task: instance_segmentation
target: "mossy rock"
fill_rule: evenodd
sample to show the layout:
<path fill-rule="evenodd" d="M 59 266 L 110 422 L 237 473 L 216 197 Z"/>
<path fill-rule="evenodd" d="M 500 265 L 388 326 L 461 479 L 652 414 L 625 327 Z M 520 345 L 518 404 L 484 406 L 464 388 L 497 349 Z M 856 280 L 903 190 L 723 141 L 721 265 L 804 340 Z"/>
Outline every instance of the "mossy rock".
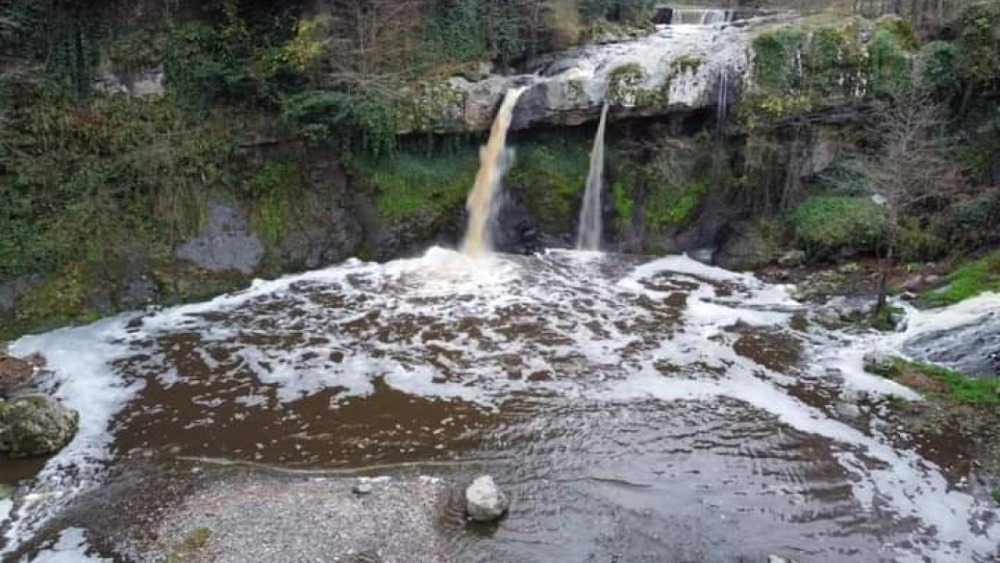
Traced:
<path fill-rule="evenodd" d="M 79 413 L 67 408 L 51 397 L 40 395 L 33 395 L 16 398 L 0 405 L 0 450 L 15 458 L 44 456 L 57 452 L 70 442 L 77 432 L 79 421 Z"/>

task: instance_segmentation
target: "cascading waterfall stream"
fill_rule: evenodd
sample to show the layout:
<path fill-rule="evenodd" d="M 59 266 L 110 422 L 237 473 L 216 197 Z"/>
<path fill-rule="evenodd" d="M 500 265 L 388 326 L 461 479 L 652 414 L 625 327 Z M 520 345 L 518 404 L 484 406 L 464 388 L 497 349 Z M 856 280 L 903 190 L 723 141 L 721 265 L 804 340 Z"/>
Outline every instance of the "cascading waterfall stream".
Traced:
<path fill-rule="evenodd" d="M 497 115 L 492 125 L 489 140 L 480 150 L 480 165 L 473 188 L 467 200 L 467 209 L 469 213 L 468 227 L 462 245 L 462 252 L 468 255 L 481 255 L 490 251 L 489 226 L 494 214 L 493 203 L 497 189 L 510 164 L 510 151 L 506 146 L 506 138 L 516 104 L 525 88 L 521 87 L 508 90 Z"/>
<path fill-rule="evenodd" d="M 604 156 L 604 141 L 606 126 L 606 120 L 609 109 L 609 104 L 605 103 L 603 107 L 591 154 L 591 158 L 585 194 L 580 219 L 577 245 L 578 249 L 595 251 L 600 249 L 602 230 L 602 215 L 601 194 L 603 186 Z"/>

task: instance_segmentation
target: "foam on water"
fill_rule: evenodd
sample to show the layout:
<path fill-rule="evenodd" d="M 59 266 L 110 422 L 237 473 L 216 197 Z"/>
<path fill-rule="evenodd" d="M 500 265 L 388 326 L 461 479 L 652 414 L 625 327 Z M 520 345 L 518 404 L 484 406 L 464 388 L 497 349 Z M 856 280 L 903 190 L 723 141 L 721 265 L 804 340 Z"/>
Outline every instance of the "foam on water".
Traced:
<path fill-rule="evenodd" d="M 857 391 L 915 397 L 914 392 L 860 371 L 860 357 L 873 335 L 828 334 L 815 327 L 805 337 L 806 359 L 788 371 L 770 369 L 736 352 L 734 326 L 788 332 L 792 317 L 808 309 L 791 298 L 787 287 L 768 285 L 755 277 L 707 266 L 680 255 L 637 265 L 629 258 L 557 250 L 531 258 L 486 256 L 479 259 L 436 247 L 420 258 L 375 265 L 352 260 L 337 267 L 255 283 L 247 290 L 200 303 L 170 308 L 146 316 L 122 315 L 92 325 L 23 338 L 13 345 L 14 354 L 44 353 L 53 372 L 43 384 L 81 414 L 81 431 L 70 445 L 50 461 L 12 515 L 8 549 L 31 535 L 44 520 L 80 490 L 99 481 L 101 470 L 112 455 L 113 431 L 108 425 L 153 378 L 163 387 L 190 384 L 204 377 L 209 388 L 194 401 L 204 407 L 204 417 L 188 423 L 208 427 L 214 420 L 213 410 L 228 401 L 247 409 L 272 409 L 267 392 L 284 404 L 335 388 L 332 406 L 374 393 L 378 381 L 408 396 L 462 401 L 487 410 L 500 409 L 513 393 L 548 394 L 598 404 L 610 401 L 715 401 L 722 397 L 744 402 L 789 427 L 828 439 L 840 465 L 851 475 L 853 495 L 863 511 L 891 511 L 896 519 L 918 521 L 910 545 L 895 545 L 901 561 L 936 560 L 985 561 L 1000 537 L 986 507 L 969 495 L 950 488 L 938 467 L 913 452 L 893 450 L 880 436 L 859 431 L 796 399 L 787 390 L 805 376 L 816 385 L 845 396 Z M 970 319 L 976 309 L 1000 304 L 985 300 L 937 313 L 914 313 L 907 334 Z M 197 375 L 170 358 L 184 344 L 177 339 L 196 339 L 188 346 L 208 373 Z M 234 373 L 252 373 L 251 382 L 237 382 Z M 900 336 L 889 336 L 886 345 L 898 345 Z"/>

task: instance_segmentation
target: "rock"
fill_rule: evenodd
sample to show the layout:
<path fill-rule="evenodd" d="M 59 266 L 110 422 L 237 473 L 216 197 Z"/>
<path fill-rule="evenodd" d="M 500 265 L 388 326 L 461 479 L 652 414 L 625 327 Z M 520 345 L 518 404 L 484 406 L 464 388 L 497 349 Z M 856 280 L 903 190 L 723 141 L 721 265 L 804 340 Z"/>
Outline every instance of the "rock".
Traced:
<path fill-rule="evenodd" d="M 913 292 L 919 292 L 923 286 L 924 282 L 924 278 L 920 275 L 916 275 L 909 278 L 903 283 L 903 287 L 906 291 Z"/>
<path fill-rule="evenodd" d="M 8 397 L 16 391 L 28 385 L 40 368 L 44 366 L 44 358 L 38 356 L 24 359 L 16 358 L 0 352 L 0 396 Z"/>
<path fill-rule="evenodd" d="M 768 558 L 767 563 L 797 563 L 793 560 L 789 559 L 775 555 L 770 555 Z"/>
<path fill-rule="evenodd" d="M 848 323 L 853 323 L 862 321 L 868 314 L 871 309 L 872 304 L 871 299 L 865 298 L 853 298 L 849 299 L 839 295 L 828 302 L 827 306 L 837 312 L 841 320 Z"/>
<path fill-rule="evenodd" d="M 909 357 L 917 361 L 940 364 L 973 378 L 988 378 L 1000 375 L 1000 314 L 986 310 L 977 318 L 965 324 L 923 331 L 903 343 L 902 350 Z"/>
<path fill-rule="evenodd" d="M 61 405 L 56 399 L 41 395 L 30 395 L 16 398 L 0 405 L 0 450 L 15 458 L 42 456 L 54 453 L 68 444 L 77 431 L 79 420 L 79 413 Z"/>
<path fill-rule="evenodd" d="M 748 221 L 736 221 L 724 227 L 719 234 L 722 241 L 712 257 L 713 263 L 727 269 L 734 270 L 749 270 L 758 268 L 770 262 L 772 258 L 772 248 L 769 242 L 755 223 Z"/>
<path fill-rule="evenodd" d="M 860 417 L 862 413 L 859 407 L 851 403 L 842 402 L 834 404 L 834 411 L 841 417 L 850 420 L 856 419 Z"/>
<path fill-rule="evenodd" d="M 355 485 L 352 490 L 354 494 L 362 496 L 371 494 L 374 490 L 372 484 L 368 482 L 362 482 Z"/>
<path fill-rule="evenodd" d="M 863 357 L 863 369 L 870 373 L 887 377 L 892 375 L 895 368 L 895 364 L 893 356 L 883 351 L 876 350 L 872 350 L 865 353 Z"/>
<path fill-rule="evenodd" d="M 198 236 L 180 245 L 175 251 L 176 258 L 189 261 L 204 269 L 217 272 L 235 270 L 248 275 L 259 265 L 264 253 L 264 247 L 260 240 L 251 232 L 247 219 L 240 209 L 232 205 L 213 201 L 208 203 L 207 225 Z"/>
<path fill-rule="evenodd" d="M 855 274 L 861 271 L 861 266 L 855 262 L 851 262 L 842 265 L 837 268 L 838 273 L 846 275 Z"/>
<path fill-rule="evenodd" d="M 806 255 L 804 251 L 798 250 L 790 250 L 781 256 L 778 260 L 778 264 L 783 267 L 795 267 L 804 263 L 806 259 Z"/>
<path fill-rule="evenodd" d="M 839 313 L 834 308 L 828 307 L 824 307 L 814 311 L 813 316 L 814 320 L 819 324 L 827 328 L 834 328 L 842 325 L 843 322 Z"/>
<path fill-rule="evenodd" d="M 497 520 L 506 514 L 509 507 L 509 501 L 502 491 L 498 488 L 491 476 L 483 475 L 475 479 L 465 492 L 466 506 L 466 513 L 471 520 L 481 522 L 489 522 Z"/>

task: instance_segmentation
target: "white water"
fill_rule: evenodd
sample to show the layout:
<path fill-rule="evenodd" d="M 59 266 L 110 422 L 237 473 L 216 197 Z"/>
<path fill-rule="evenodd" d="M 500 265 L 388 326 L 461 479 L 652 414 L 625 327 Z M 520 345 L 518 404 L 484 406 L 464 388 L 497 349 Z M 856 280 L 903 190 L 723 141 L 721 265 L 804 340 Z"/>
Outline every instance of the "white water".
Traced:
<path fill-rule="evenodd" d="M 469 214 L 468 226 L 462 245 L 463 252 L 472 255 L 483 255 L 491 249 L 490 226 L 495 217 L 494 205 L 498 188 L 510 166 L 513 157 L 512 152 L 506 145 L 506 137 L 517 102 L 525 88 L 514 88 L 507 92 L 492 126 L 488 143 L 480 149 L 480 165 L 473 188 L 467 199 L 467 207 Z"/>
<path fill-rule="evenodd" d="M 205 302 L 162 310 L 130 325 L 134 314 L 20 339 L 12 349 L 16 354 L 44 353 L 55 372 L 44 385 L 81 414 L 81 431 L 69 447 L 47 463 L 7 533 L 14 544 L 30 536 L 39 524 L 78 492 L 99 482 L 112 440 L 110 420 L 136 398 L 146 380 L 136 374 L 150 372 L 165 386 L 196 383 L 197 376 L 169 368 L 169 350 L 150 344 L 172 334 L 198 334 L 197 350 L 207 364 L 215 353 L 225 352 L 262 384 L 277 386 L 277 398 L 286 409 L 297 399 L 336 387 L 338 403 L 373 394 L 379 377 L 392 388 L 415 397 L 461 400 L 495 410 L 512 394 L 546 394 L 581 402 L 636 401 L 716 401 L 729 397 L 769 415 L 791 429 L 831 439 L 837 461 L 848 474 L 859 514 L 886 513 L 919 522 L 910 543 L 894 541 L 886 546 L 898 561 L 985 562 L 1000 538 L 996 525 L 988 521 L 993 507 L 949 486 L 937 466 L 912 451 L 892 449 L 878 431 L 862 432 L 793 397 L 786 387 L 805 380 L 849 400 L 855 393 L 907 395 L 906 389 L 860 371 L 860 353 L 876 344 L 896 346 L 904 336 L 832 334 L 812 328 L 802 369 L 778 373 L 734 352 L 731 325 L 787 330 L 793 314 L 809 311 L 791 298 L 788 288 L 674 256 L 631 267 L 588 253 L 554 252 L 528 260 L 493 256 L 477 260 L 448 250 L 433 249 L 421 258 L 374 265 L 353 260 L 339 266 L 271 281 L 259 281 L 246 291 Z M 976 318 L 977 312 L 1000 309 L 1000 296 L 988 296 L 939 312 L 913 313 L 908 335 Z M 662 303 L 688 284 L 683 314 L 677 326 L 662 317 L 667 311 L 646 304 Z M 284 347 L 240 339 L 256 335 L 281 339 L 304 333 L 323 337 Z M 552 372 L 552 379 L 535 381 L 510 376 L 515 370 Z M 126 370 L 112 366 L 116 361 L 141 354 L 149 357 Z M 197 400 L 210 404 L 233 395 L 229 390 L 216 396 L 209 391 Z M 327 359 L 335 351 L 349 351 L 343 363 L 331 364 Z M 268 402 L 248 400 L 244 410 L 269 409 Z M 222 385 L 230 375 L 222 372 L 202 384 Z M 383 335 L 384 327 L 411 327 L 415 330 Z M 211 423 L 214 409 L 206 408 L 204 421 L 192 420 L 191 424 Z M 843 380 L 829 374 L 830 367 L 841 367 Z M 357 326 L 376 311 L 377 323 Z M 439 378 L 443 365 L 455 377 Z"/>
<path fill-rule="evenodd" d="M 577 244 L 577 249 L 595 251 L 600 250 L 603 230 L 602 219 L 602 203 L 601 198 L 604 182 L 604 153 L 606 122 L 609 107 L 606 102 L 602 109 L 601 116 L 593 144 L 585 193 L 580 217 Z"/>
<path fill-rule="evenodd" d="M 674 8 L 671 13 L 671 18 L 670 25 L 714 25 L 727 23 L 731 20 L 732 12 L 726 10 L 718 9 L 688 8 Z"/>

